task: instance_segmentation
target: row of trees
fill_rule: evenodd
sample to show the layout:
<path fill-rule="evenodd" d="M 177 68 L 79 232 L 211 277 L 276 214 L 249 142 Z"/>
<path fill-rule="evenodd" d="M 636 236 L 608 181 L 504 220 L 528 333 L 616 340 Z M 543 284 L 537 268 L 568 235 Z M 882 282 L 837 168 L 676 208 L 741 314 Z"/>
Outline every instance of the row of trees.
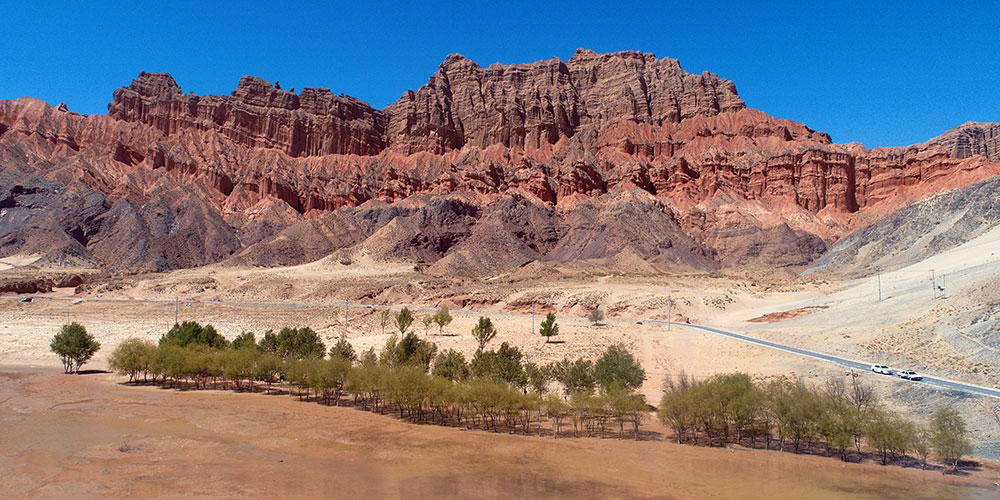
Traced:
<path fill-rule="evenodd" d="M 404 307 L 397 315 L 393 317 L 390 309 L 383 309 L 380 314 L 380 322 L 383 335 L 394 317 L 397 330 L 401 335 L 405 335 L 416 319 L 408 308 Z M 432 325 L 437 325 L 439 334 L 443 334 L 443 329 L 452 322 L 453 318 L 446 306 L 442 306 L 434 312 L 426 314 L 421 320 L 426 330 Z M 481 317 L 477 326 L 473 331 L 473 335 L 479 340 L 481 349 L 497 331 L 488 318 Z M 559 327 L 554 313 L 549 312 L 540 324 L 539 334 L 545 338 L 545 342 L 549 343 L 552 337 L 557 336 L 559 332 Z M 594 325 L 600 324 L 606 316 L 598 307 L 588 313 L 587 319 Z"/>
<path fill-rule="evenodd" d="M 573 434 L 603 435 L 615 425 L 621 438 L 628 427 L 638 439 L 640 423 L 650 409 L 643 396 L 635 392 L 646 376 L 638 362 L 622 345 L 611 346 L 598 360 L 568 359 L 541 366 L 526 360 L 521 350 L 504 342 L 495 350 L 484 349 L 497 332 L 488 318 L 481 318 L 472 331 L 479 345 L 471 360 L 452 348 L 439 353 L 437 345 L 407 330 L 411 323 L 403 312 L 397 319 L 397 327 L 406 334 L 393 334 L 378 353 L 372 348 L 359 355 L 343 337 L 327 351 L 311 328 L 285 328 L 277 333 L 267 332 L 258 343 L 253 333 L 244 332 L 230 343 L 219 337 L 213 328 L 192 322 L 176 325 L 155 344 L 134 337 L 121 343 L 108 358 L 110 367 L 133 382 L 141 380 L 170 387 L 199 388 L 227 387 L 239 391 L 272 390 L 274 384 L 282 382 L 291 395 L 335 405 L 348 401 L 362 408 L 383 413 L 392 412 L 412 421 L 507 432 L 542 433 L 547 427 L 557 437 L 567 423 L 572 424 Z M 551 389 L 555 383 L 562 385 L 561 394 Z"/>
<path fill-rule="evenodd" d="M 211 327 L 189 322 L 178 324 L 162 337 L 158 346 L 132 338 L 120 345 L 111 356 L 111 367 L 136 382 L 139 376 L 159 384 L 200 388 L 225 384 L 242 391 L 284 382 L 290 393 L 336 405 L 347 395 L 360 407 L 380 412 L 393 411 L 412 421 L 528 433 L 534 421 L 540 433 L 542 419 L 548 419 L 556 437 L 567 420 L 573 424 L 573 434 L 603 432 L 610 422 L 617 422 L 620 436 L 627 424 L 638 439 L 640 422 L 650 408 L 638 392 L 646 374 L 633 355 L 620 345 L 610 346 L 596 361 L 582 358 L 539 365 L 528 360 L 519 349 L 505 342 L 495 349 L 485 349 L 498 333 L 489 318 L 481 317 L 471 331 L 478 347 L 471 359 L 452 349 L 439 352 L 438 346 L 410 331 L 415 317 L 404 307 L 395 317 L 396 332 L 377 353 L 373 347 L 358 355 L 344 337 L 328 350 L 311 328 L 289 328 L 266 332 L 259 342 L 251 332 L 243 332 L 230 343 Z M 932 450 L 951 465 L 972 451 L 963 419 L 950 407 L 940 410 L 929 425 L 919 425 L 904 419 L 879 403 L 872 390 L 852 376 L 850 385 L 839 381 L 816 388 L 788 378 L 755 383 L 747 374 L 722 374 L 703 381 L 683 376 L 668 380 L 657 416 L 674 431 L 677 441 L 713 445 L 736 443 L 768 449 L 837 453 L 846 461 L 851 450 L 861 455 L 863 443 L 879 453 L 883 465 L 911 454 L 925 465 Z M 546 339 L 559 333 L 554 314 L 548 314 L 539 331 Z M 445 307 L 425 319 L 442 327 L 452 319 Z M 383 311 L 384 327 L 391 316 Z"/>
<path fill-rule="evenodd" d="M 878 453 L 883 464 L 913 454 L 925 467 L 931 451 L 955 468 L 960 458 L 972 452 L 965 423 L 957 411 L 949 407 L 939 409 L 929 425 L 918 424 L 903 418 L 880 403 L 871 388 L 862 384 L 852 375 L 850 384 L 837 380 L 820 387 L 810 387 L 802 382 L 781 378 L 762 383 L 753 381 L 748 374 L 735 373 L 715 376 L 703 381 L 683 376 L 668 380 L 658 411 L 659 420 L 673 429 L 677 442 L 703 443 L 709 445 L 732 443 L 768 449 L 786 450 L 790 446 L 795 453 L 805 450 L 820 450 L 829 455 L 836 453 L 845 461 L 851 448 L 860 456 L 864 443 Z"/>
<path fill-rule="evenodd" d="M 304 357 L 322 357 L 326 349 L 318 334 L 310 328 L 284 328 L 278 332 L 268 330 L 258 344 L 252 332 L 241 333 L 231 343 L 210 325 L 202 326 L 194 321 L 186 321 L 175 325 L 160 338 L 160 345 L 167 344 L 183 347 L 193 344 L 202 345 L 212 348 L 239 347 L 253 345 L 265 351 L 285 357 L 291 356 Z M 100 344 L 79 324 L 74 322 L 63 326 L 51 341 L 50 349 L 59 356 L 66 373 L 75 372 L 99 350 Z M 499 333 L 488 318 L 482 317 L 472 331 L 481 350 Z M 440 334 L 453 319 L 447 307 L 443 306 L 431 314 L 425 315 L 422 321 L 426 329 L 432 324 L 437 324 Z M 399 334 L 405 336 L 415 319 L 409 309 L 404 307 L 394 318 Z M 559 328 L 553 313 L 549 313 L 541 324 L 540 333 L 548 342 L 551 337 L 558 334 Z M 383 333 L 392 316 L 389 308 L 381 312 L 381 322 Z M 352 348 L 343 338 L 337 345 L 341 350 Z M 404 337 L 405 342 L 413 341 L 408 337 Z M 434 352 L 429 352 L 425 363 Z"/>
<path fill-rule="evenodd" d="M 437 326 L 440 334 L 442 334 L 444 328 L 452 322 L 453 318 L 450 314 L 449 310 L 446 306 L 442 306 L 433 313 L 426 314 L 421 320 L 426 330 L 433 324 Z M 400 334 L 405 334 L 414 322 L 415 318 L 409 309 L 405 307 L 394 317 L 396 326 Z M 392 314 L 390 309 L 383 309 L 380 314 L 380 322 L 383 334 L 393 318 Z"/>

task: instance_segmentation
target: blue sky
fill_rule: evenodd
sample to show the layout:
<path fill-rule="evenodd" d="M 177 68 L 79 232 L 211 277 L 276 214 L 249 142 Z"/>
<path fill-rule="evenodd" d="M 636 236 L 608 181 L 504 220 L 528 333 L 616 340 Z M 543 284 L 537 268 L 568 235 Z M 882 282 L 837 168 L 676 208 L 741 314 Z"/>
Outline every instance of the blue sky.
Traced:
<path fill-rule="evenodd" d="M 18 2 L 5 5 L 0 21 L 5 46 L 0 51 L 0 100 L 29 95 L 85 113 L 104 113 L 114 88 L 128 84 L 141 70 L 170 72 L 186 92 L 229 94 L 244 73 L 281 81 L 283 88 L 325 87 L 363 99 L 380 108 L 424 83 L 448 53 L 458 52 L 481 64 L 533 62 L 556 56 L 567 60 L 578 46 L 602 52 L 631 49 L 679 59 L 683 68 L 695 74 L 707 69 L 733 81 L 749 106 L 830 133 L 837 142 L 860 141 L 870 147 L 904 145 L 925 140 L 965 121 L 1000 121 L 1000 7 L 994 2 L 823 2 L 712 2 L 510 2 L 493 4 L 468 2 L 233 2 L 233 6 L 212 2 L 148 2 L 131 0 L 100 2 Z"/>

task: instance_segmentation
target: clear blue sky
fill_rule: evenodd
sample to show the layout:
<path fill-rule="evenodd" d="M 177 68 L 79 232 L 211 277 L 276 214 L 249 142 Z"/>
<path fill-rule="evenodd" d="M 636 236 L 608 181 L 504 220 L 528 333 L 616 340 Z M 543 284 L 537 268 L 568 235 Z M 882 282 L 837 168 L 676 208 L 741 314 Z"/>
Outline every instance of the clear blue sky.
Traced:
<path fill-rule="evenodd" d="M 459 52 L 481 64 L 531 62 L 557 56 L 567 60 L 578 46 L 602 52 L 631 49 L 677 58 L 689 73 L 709 70 L 733 81 L 748 105 L 831 134 L 836 142 L 861 141 L 870 147 L 904 145 L 925 140 L 965 121 L 1000 121 L 1000 7 L 994 2 L 760 2 L 760 7 L 744 2 L 512 2 L 489 4 L 456 1 L 442 2 L 232 2 L 232 8 L 212 2 L 150 2 L 131 0 L 100 2 L 8 2 L 0 19 L 4 48 L 0 50 L 0 99 L 34 96 L 85 113 L 104 113 L 114 88 L 128 84 L 140 71 L 169 71 L 186 92 L 229 94 L 244 73 L 281 81 L 283 88 L 325 87 L 363 99 L 380 108 L 396 100 L 404 91 L 422 86 L 448 53 Z"/>

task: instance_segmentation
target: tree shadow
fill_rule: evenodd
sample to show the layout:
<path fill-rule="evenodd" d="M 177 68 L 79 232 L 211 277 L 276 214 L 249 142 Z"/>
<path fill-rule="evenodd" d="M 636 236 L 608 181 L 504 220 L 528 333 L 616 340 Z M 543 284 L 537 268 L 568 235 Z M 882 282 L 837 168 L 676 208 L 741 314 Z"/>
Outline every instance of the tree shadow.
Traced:
<path fill-rule="evenodd" d="M 108 370 L 92 369 L 89 369 L 85 370 L 80 370 L 75 374 L 82 375 L 101 374 L 105 374 L 112 373 L 112 372 Z"/>
<path fill-rule="evenodd" d="M 638 441 L 664 441 L 666 438 L 664 434 L 658 431 L 649 430 L 645 430 L 640 427 L 639 433 L 639 437 Z M 625 435 L 627 439 L 634 439 L 634 431 L 629 430 L 626 426 Z"/>
<path fill-rule="evenodd" d="M 547 342 L 544 343 L 549 344 L 563 344 L 566 342 L 563 340 L 551 340 Z"/>

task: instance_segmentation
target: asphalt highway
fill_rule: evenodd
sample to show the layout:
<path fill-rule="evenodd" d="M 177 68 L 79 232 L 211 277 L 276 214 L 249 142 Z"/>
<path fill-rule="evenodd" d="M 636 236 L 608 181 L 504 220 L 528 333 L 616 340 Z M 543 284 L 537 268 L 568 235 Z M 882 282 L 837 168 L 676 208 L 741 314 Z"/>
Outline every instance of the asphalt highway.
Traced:
<path fill-rule="evenodd" d="M 853 360 L 764 340 L 708 326 L 683 323 L 670 322 L 659 320 L 641 320 L 649 323 L 667 325 L 667 324 L 699 330 L 762 346 L 833 363 L 851 369 L 869 371 L 874 363 Z M 979 396 L 985 396 L 1000 398 L 1000 390 L 951 380 L 920 373 L 924 378 L 920 381 L 912 381 L 893 376 L 885 376 L 894 378 L 901 383 L 914 384 L 923 384 L 937 387 L 948 390 L 959 391 Z"/>

